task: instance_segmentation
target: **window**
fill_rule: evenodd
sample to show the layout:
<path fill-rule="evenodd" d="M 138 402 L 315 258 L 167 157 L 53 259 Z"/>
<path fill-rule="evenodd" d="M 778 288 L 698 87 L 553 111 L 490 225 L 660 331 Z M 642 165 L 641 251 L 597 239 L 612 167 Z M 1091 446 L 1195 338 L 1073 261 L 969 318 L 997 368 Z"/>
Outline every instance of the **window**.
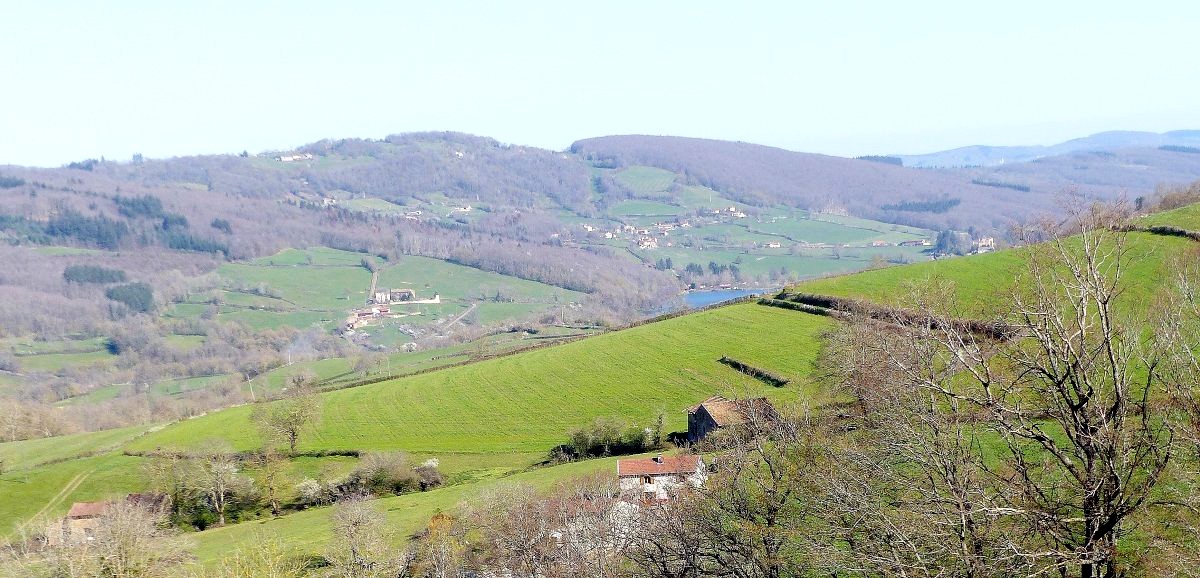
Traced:
<path fill-rule="evenodd" d="M 652 484 L 653 480 L 651 476 L 647 475 L 643 476 L 642 480 L 644 484 Z"/>

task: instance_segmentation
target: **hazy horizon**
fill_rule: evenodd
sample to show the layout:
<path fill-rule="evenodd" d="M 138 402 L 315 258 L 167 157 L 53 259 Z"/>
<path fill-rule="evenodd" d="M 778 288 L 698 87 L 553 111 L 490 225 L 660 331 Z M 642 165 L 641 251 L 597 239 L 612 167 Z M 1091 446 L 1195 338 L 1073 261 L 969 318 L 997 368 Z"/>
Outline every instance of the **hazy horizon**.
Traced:
<path fill-rule="evenodd" d="M 712 3 L 616 3 L 600 8 L 537 2 L 503 5 L 463 2 L 416 6 L 363 2 L 335 7 L 314 2 L 169 4 L 134 2 L 113 5 L 74 3 L 16 5 L 8 9 L 14 26 L 0 41 L 0 49 L 10 55 L 0 121 L 0 164 L 54 166 L 93 156 L 125 161 L 134 153 L 157 157 L 283 149 L 327 138 L 378 138 L 395 133 L 450 130 L 492 137 L 504 142 L 561 150 L 577 139 L 617 134 L 651 134 L 743 141 L 800 151 L 845 156 L 924 153 L 972 145 L 1046 145 L 1110 130 L 1162 132 L 1200 127 L 1200 109 L 1193 102 L 1200 78 L 1183 72 L 1197 64 L 1187 24 L 1200 16 L 1199 6 L 1077 3 L 1010 3 L 1003 12 L 964 8 L 959 4 L 820 6 L 766 3 L 743 9 Z"/>

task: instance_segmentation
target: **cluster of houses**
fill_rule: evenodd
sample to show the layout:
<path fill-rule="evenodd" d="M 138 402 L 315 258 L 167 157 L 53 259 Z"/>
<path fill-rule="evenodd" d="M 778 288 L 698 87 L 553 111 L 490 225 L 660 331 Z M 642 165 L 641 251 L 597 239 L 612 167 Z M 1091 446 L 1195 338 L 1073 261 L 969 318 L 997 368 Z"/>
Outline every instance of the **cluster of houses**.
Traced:
<path fill-rule="evenodd" d="M 354 309 L 347 318 L 344 325 L 344 330 L 347 334 L 374 321 L 391 317 L 400 317 L 405 314 L 393 313 L 391 306 L 399 304 L 405 305 L 416 304 L 441 304 L 439 293 L 428 299 L 418 299 L 416 293 L 411 289 L 401 288 L 375 291 L 370 300 L 369 307 Z"/>
<path fill-rule="evenodd" d="M 290 155 L 281 155 L 274 158 L 281 162 L 294 162 L 313 159 L 314 155 L 310 153 L 297 153 Z"/>
<path fill-rule="evenodd" d="M 973 242 L 973 254 L 982 254 L 992 252 L 996 250 L 996 245 L 994 237 L 983 237 Z"/>
<path fill-rule="evenodd" d="M 726 216 L 739 219 L 748 217 L 746 213 L 740 210 L 735 206 L 731 206 L 727 208 L 717 208 L 709 210 L 709 214 L 719 216 Z"/>

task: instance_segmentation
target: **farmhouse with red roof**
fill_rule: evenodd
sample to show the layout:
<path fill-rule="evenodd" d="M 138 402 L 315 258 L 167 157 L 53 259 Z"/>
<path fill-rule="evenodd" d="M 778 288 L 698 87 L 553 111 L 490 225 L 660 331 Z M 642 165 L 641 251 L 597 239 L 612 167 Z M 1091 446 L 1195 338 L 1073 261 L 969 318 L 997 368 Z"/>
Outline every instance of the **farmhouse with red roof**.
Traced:
<path fill-rule="evenodd" d="M 656 457 L 624 459 L 618 461 L 618 473 L 619 483 L 622 494 L 628 497 L 637 497 L 646 501 L 660 501 L 669 500 L 674 492 L 688 485 L 695 487 L 702 485 L 707 476 L 701 457 L 697 455 L 673 456 L 660 455 Z"/>

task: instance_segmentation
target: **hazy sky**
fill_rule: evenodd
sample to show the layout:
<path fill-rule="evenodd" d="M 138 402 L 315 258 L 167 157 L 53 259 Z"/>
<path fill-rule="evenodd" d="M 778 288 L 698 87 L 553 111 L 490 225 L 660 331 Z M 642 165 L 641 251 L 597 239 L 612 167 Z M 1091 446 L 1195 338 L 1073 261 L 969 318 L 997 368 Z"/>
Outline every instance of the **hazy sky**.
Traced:
<path fill-rule="evenodd" d="M 286 148 L 324 138 L 369 137 L 419 130 L 455 130 L 490 136 L 505 142 L 563 149 L 576 139 L 609 134 L 667 134 L 749 141 L 797 150 L 845 155 L 929 151 L 969 144 L 1047 144 L 1108 129 L 1165 130 L 1200 127 L 1200 52 L 1195 48 L 1200 2 L 1006 1 L 978 2 L 573 2 L 373 2 L 133 1 L 75 2 L 0 0 L 0 164 L 54 165 L 88 157 L 126 158 L 138 151 L 149 157 Z"/>

